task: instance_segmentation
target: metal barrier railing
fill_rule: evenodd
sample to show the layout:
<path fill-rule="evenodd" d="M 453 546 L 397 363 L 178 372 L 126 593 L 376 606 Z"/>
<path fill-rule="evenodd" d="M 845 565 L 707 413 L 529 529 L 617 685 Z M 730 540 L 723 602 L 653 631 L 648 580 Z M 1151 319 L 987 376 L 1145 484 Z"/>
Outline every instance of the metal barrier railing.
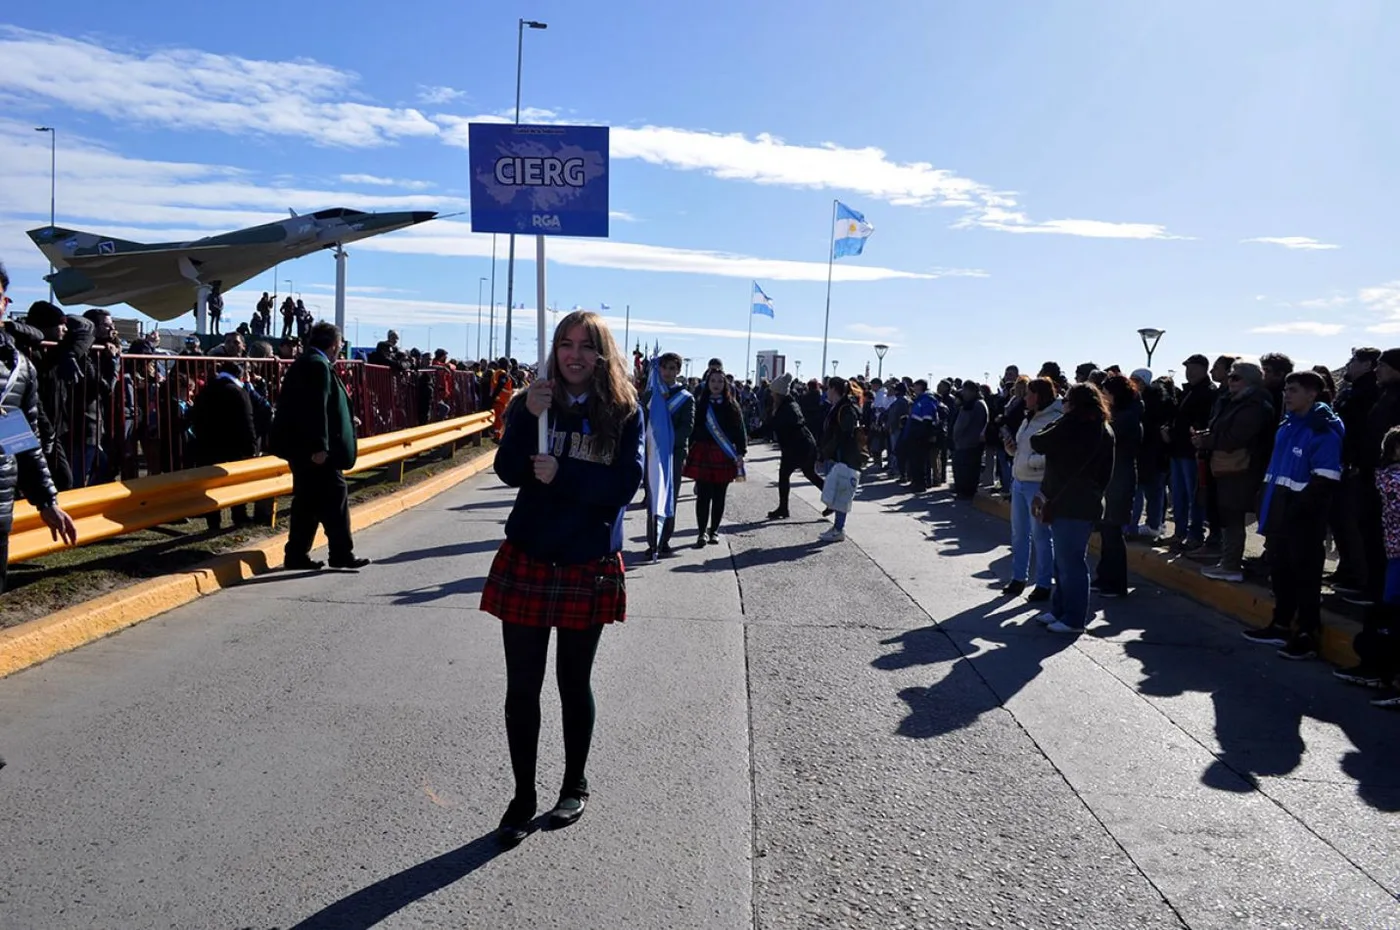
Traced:
<path fill-rule="evenodd" d="M 269 455 L 251 459 L 69 490 L 59 494 L 59 505 L 74 519 L 80 545 L 241 504 L 289 494 L 292 485 L 289 465 L 283 460 Z M 347 474 L 363 473 L 487 431 L 495 419 L 492 414 L 485 411 L 362 439 L 356 464 Z M 62 542 L 55 542 L 36 510 L 26 502 L 16 503 L 10 539 L 9 561 L 18 563 L 64 549 Z"/>
<path fill-rule="evenodd" d="M 48 459 L 60 491 L 186 470 L 195 466 L 199 439 L 193 428 L 191 413 L 196 394 L 215 375 L 221 356 L 124 355 L 114 358 L 100 349 L 89 355 L 87 369 L 62 376 L 57 407 L 46 412 L 55 429 L 55 449 Z M 363 439 L 478 412 L 476 377 L 472 372 L 433 367 L 406 372 L 356 361 L 340 361 L 336 365 L 357 419 L 357 435 Z M 259 439 L 265 444 L 282 378 L 292 360 L 243 358 Z"/>

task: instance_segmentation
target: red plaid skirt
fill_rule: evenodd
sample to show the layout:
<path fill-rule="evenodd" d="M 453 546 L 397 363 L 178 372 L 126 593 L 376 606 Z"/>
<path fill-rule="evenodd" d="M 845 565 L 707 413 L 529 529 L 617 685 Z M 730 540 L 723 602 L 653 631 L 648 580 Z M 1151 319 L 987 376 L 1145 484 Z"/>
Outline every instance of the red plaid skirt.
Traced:
<path fill-rule="evenodd" d="M 619 552 L 589 563 L 572 565 L 557 565 L 533 558 L 507 540 L 496 554 L 482 594 L 480 609 L 506 622 L 528 626 L 583 630 L 597 625 L 624 621 L 626 609 L 624 566 Z"/>
<path fill-rule="evenodd" d="M 713 483 L 731 483 L 738 477 L 737 464 L 725 454 L 719 445 L 710 440 L 701 439 L 692 445 L 682 472 L 684 478 Z"/>

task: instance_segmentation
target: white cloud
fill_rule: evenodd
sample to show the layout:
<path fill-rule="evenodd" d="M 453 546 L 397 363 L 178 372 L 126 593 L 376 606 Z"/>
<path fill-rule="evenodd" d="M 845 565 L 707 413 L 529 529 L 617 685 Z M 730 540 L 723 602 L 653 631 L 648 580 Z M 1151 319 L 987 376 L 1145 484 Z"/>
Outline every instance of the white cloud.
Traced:
<path fill-rule="evenodd" d="M 1298 321 L 1289 323 L 1271 324 L 1255 328 L 1250 331 L 1257 334 L 1292 335 L 1307 335 L 1323 337 L 1337 335 L 1347 328 L 1342 324 L 1311 321 Z"/>
<path fill-rule="evenodd" d="M 549 242 L 547 259 L 571 265 L 642 271 L 689 273 L 739 278 L 805 281 L 826 281 L 828 263 L 763 258 L 706 250 L 695 250 L 610 240 L 560 237 Z M 473 234 L 468 223 L 442 219 L 426 225 L 405 230 L 393 236 L 367 240 L 358 244 L 359 249 L 411 254 L 489 257 L 492 243 L 489 234 Z M 925 271 L 905 271 L 873 266 L 837 264 L 832 274 L 835 281 L 870 281 L 894 279 L 932 279 L 951 276 L 987 277 L 981 270 L 936 268 Z"/>
<path fill-rule="evenodd" d="M 1296 306 L 1304 309 L 1327 310 L 1335 309 L 1349 304 L 1353 298 L 1342 295 L 1335 295 L 1330 297 L 1309 299 L 1297 302 Z"/>
<path fill-rule="evenodd" d="M 1243 243 L 1260 243 L 1277 245 L 1294 250 L 1333 250 L 1341 247 L 1335 244 L 1325 243 L 1311 237 L 1257 237 L 1240 240 Z"/>
<path fill-rule="evenodd" d="M 122 122 L 214 130 L 239 135 L 301 136 L 322 144 L 355 147 L 385 145 L 403 137 L 433 137 L 440 129 L 416 109 L 375 106 L 354 99 L 357 75 L 310 60 L 268 61 L 213 54 L 191 49 L 167 49 L 144 53 L 119 51 L 91 42 L 6 26 L 0 28 L 0 100 L 21 97 L 46 100 Z"/>
<path fill-rule="evenodd" d="M 640 220 L 634 215 L 627 211 L 615 210 L 610 210 L 608 215 L 610 219 L 625 222 L 639 222 Z"/>
<path fill-rule="evenodd" d="M 415 180 L 381 177 L 369 174 L 340 174 L 338 179 L 344 183 L 374 186 L 391 187 L 396 187 L 408 190 L 426 190 L 435 186 L 432 182 Z"/>
<path fill-rule="evenodd" d="M 1368 310 L 1400 318 L 1400 279 L 1378 286 L 1363 288 L 1358 292 L 1358 297 Z"/>
<path fill-rule="evenodd" d="M 901 331 L 898 326 L 880 326 L 863 323 L 856 323 L 845 326 L 846 331 L 873 339 L 882 339 L 893 338 L 899 335 Z"/>
<path fill-rule="evenodd" d="M 440 105 L 454 102 L 467 97 L 467 92 L 447 86 L 437 86 L 419 85 L 418 101 L 426 105 Z"/>
<path fill-rule="evenodd" d="M 382 146 L 407 137 L 438 137 L 448 144 L 467 147 L 470 121 L 508 121 L 514 111 L 470 117 L 436 113 L 431 119 L 418 110 L 363 103 L 356 74 L 311 60 L 265 61 L 184 49 L 168 49 L 142 53 L 111 49 L 92 41 L 0 26 L 0 98 L 49 101 L 116 120 L 229 133 L 299 136 L 321 144 L 354 147 Z M 649 125 L 612 127 L 611 157 L 640 160 L 678 170 L 703 171 L 717 178 L 808 189 L 846 191 L 897 206 L 949 207 L 967 214 L 957 226 L 1097 238 L 1176 239 L 1159 224 L 1078 219 L 1033 220 L 1017 209 L 1017 196 L 925 162 L 898 162 L 876 147 L 848 148 L 833 142 L 794 145 L 765 132 L 752 135 Z M 462 93 L 449 87 L 422 88 L 425 102 L 458 100 Z M 555 110 L 528 107 L 520 113 L 523 121 L 548 122 L 559 118 Z"/>
<path fill-rule="evenodd" d="M 1395 322 L 1383 323 L 1365 328 L 1368 333 L 1386 335 L 1400 333 L 1400 321 L 1393 321 Z"/>
<path fill-rule="evenodd" d="M 347 285 L 346 289 L 347 295 L 354 294 L 370 295 L 393 294 L 415 294 L 419 291 L 408 289 L 374 286 L 355 286 Z M 308 290 L 328 291 L 333 292 L 336 286 L 331 283 L 311 283 L 303 286 Z"/>

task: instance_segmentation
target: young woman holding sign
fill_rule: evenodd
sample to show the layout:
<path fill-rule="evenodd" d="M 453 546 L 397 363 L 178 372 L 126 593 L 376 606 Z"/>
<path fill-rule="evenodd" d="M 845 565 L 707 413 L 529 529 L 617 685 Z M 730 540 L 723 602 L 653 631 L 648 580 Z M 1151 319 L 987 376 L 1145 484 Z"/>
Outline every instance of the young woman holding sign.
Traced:
<path fill-rule="evenodd" d="M 507 407 L 505 429 L 495 460 L 495 471 L 506 484 L 520 489 L 506 526 L 506 539 L 495 558 L 482 595 L 481 610 L 502 619 L 507 675 L 506 726 L 516 793 L 501 822 L 499 837 L 508 844 L 524 840 L 537 808 L 535 783 L 542 687 L 551 628 L 558 628 L 557 667 L 565 746 L 565 772 L 558 803 L 550 813 L 551 826 L 567 826 L 582 816 L 589 794 L 585 770 L 595 719 L 591 672 L 603 625 L 625 620 L 626 595 L 621 556 L 624 512 L 643 480 L 644 434 L 637 396 L 614 338 L 598 315 L 581 311 L 568 314 L 558 325 L 543 376 Z M 545 416 L 550 424 L 548 450 L 538 450 L 537 418 Z"/>

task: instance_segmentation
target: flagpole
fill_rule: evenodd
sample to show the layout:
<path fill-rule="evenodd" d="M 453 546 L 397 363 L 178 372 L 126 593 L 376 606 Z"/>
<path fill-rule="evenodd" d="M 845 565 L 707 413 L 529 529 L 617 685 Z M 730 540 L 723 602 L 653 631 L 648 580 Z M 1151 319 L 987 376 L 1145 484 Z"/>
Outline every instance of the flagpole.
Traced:
<path fill-rule="evenodd" d="M 625 327 L 623 348 L 630 342 L 630 303 L 626 307 Z"/>
<path fill-rule="evenodd" d="M 753 307 L 755 293 L 753 289 L 757 285 L 751 282 L 751 296 L 748 317 L 748 337 L 746 343 L 746 358 L 745 381 L 749 381 L 749 367 L 752 356 L 751 351 Z"/>
<path fill-rule="evenodd" d="M 832 269 L 834 261 L 834 233 L 837 202 L 834 198 L 833 203 L 831 225 L 831 242 L 828 255 L 828 277 L 826 299 L 826 306 L 823 341 L 823 350 L 821 371 L 821 378 L 824 382 L 827 360 L 832 274 Z"/>

